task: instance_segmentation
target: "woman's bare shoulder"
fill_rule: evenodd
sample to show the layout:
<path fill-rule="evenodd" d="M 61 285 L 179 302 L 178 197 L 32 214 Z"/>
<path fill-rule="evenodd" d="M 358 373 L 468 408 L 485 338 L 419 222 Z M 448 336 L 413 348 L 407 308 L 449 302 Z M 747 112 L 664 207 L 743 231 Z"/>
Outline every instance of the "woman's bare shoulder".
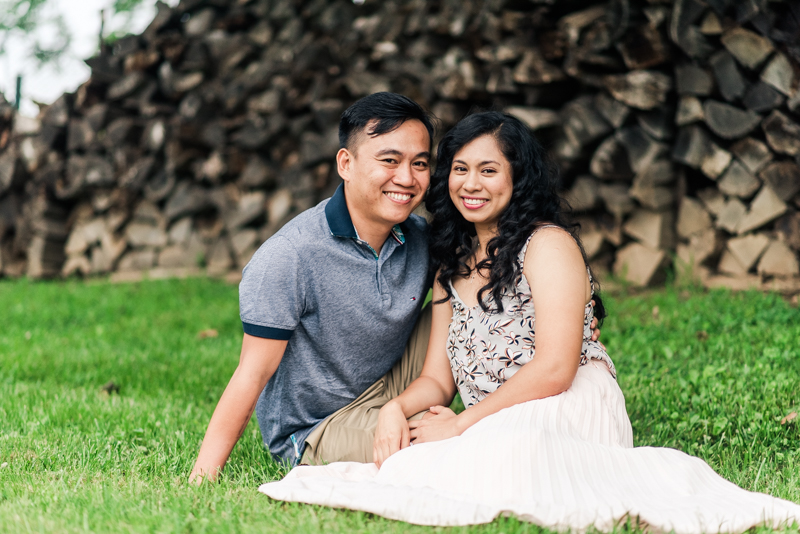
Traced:
<path fill-rule="evenodd" d="M 544 227 L 535 232 L 532 236 L 525 254 L 523 270 L 527 277 L 536 280 L 554 282 L 561 279 L 574 283 L 583 278 L 587 278 L 585 262 L 579 246 L 572 234 L 560 227 Z"/>
<path fill-rule="evenodd" d="M 580 249 L 574 236 L 567 230 L 559 226 L 553 225 L 540 225 L 531 235 L 526 254 L 526 258 L 530 256 L 533 251 L 545 249 L 557 251 L 563 251 L 569 254 L 571 252 L 577 252 L 581 258 Z"/>

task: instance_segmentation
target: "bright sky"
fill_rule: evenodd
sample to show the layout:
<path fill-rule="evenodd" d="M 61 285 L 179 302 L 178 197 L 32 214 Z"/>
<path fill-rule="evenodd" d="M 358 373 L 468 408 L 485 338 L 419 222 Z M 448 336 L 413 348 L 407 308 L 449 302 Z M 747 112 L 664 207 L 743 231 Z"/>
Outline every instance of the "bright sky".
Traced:
<path fill-rule="evenodd" d="M 98 36 L 101 22 L 100 11 L 105 8 L 108 14 L 114 0 L 51 0 L 47 8 L 62 15 L 73 38 L 68 50 L 62 57 L 57 68 L 50 65 L 38 69 L 30 51 L 35 40 L 15 35 L 10 38 L 4 55 L 0 55 L 0 90 L 9 102 L 14 100 L 17 75 L 23 75 L 21 113 L 34 117 L 39 111 L 33 100 L 49 104 L 65 92 L 72 92 L 90 76 L 90 70 L 83 60 L 94 55 L 98 48 Z M 119 28 L 125 28 L 132 33 L 141 33 L 147 26 L 155 14 L 155 1 L 146 0 L 130 22 L 120 16 L 110 20 L 107 14 L 105 29 L 106 35 Z M 47 37 L 55 32 L 51 25 L 37 29 L 37 35 L 48 43 Z M 165 0 L 168 5 L 176 5 L 179 0 Z"/>

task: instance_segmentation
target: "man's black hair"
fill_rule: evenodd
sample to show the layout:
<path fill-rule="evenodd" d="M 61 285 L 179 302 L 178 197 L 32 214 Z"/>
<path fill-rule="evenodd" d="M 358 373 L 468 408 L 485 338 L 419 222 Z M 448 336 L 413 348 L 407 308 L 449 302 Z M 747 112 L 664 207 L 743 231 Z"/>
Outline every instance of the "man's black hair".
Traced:
<path fill-rule="evenodd" d="M 434 138 L 434 117 L 418 104 L 406 96 L 389 92 L 378 92 L 362 98 L 357 101 L 343 112 L 339 124 L 339 136 L 340 148 L 345 148 L 354 152 L 357 145 L 359 136 L 365 134 L 373 137 L 390 132 L 398 128 L 407 120 L 419 120 L 427 129 L 429 136 L 429 144 L 431 149 Z M 369 131 L 365 130 L 369 125 Z"/>

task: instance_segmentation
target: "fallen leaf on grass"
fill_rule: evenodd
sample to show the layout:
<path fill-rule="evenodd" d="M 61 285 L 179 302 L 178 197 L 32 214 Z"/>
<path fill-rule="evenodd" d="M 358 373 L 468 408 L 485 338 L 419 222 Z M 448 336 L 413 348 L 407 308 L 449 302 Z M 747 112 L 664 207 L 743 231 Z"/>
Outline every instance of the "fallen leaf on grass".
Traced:
<path fill-rule="evenodd" d="M 198 332 L 197 337 L 198 339 L 215 338 L 219 335 L 217 330 L 215 329 L 208 329 Z"/>
<path fill-rule="evenodd" d="M 793 420 L 798 416 L 797 412 L 791 412 L 791 413 L 787 415 L 781 420 L 781 425 L 785 424 Z"/>
<path fill-rule="evenodd" d="M 709 337 L 707 332 L 705 331 L 699 331 L 695 333 L 698 340 L 703 341 L 707 340 L 708 338 Z"/>
<path fill-rule="evenodd" d="M 110 381 L 101 387 L 101 390 L 109 394 L 109 395 L 113 393 L 119 393 L 120 389 L 119 385 L 115 384 L 113 381 Z"/>

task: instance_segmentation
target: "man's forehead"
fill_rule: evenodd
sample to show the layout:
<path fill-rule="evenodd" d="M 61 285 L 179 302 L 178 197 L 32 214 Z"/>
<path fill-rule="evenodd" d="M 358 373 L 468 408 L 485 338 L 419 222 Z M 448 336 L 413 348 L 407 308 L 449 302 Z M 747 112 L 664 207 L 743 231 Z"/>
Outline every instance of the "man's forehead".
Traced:
<path fill-rule="evenodd" d="M 374 120 L 370 121 L 359 135 L 361 138 L 358 144 L 368 146 L 370 151 L 376 153 L 384 153 L 393 152 L 397 154 L 401 154 L 403 150 L 408 151 L 421 152 L 423 151 L 427 153 L 430 145 L 429 133 L 422 122 L 416 119 L 408 119 L 390 131 L 376 135 L 367 134 L 377 125 L 378 121 Z M 401 141 L 404 136 L 408 134 L 409 127 L 416 127 L 421 128 L 424 137 L 420 144 L 425 146 L 420 150 L 416 150 L 420 147 L 410 147 Z"/>

